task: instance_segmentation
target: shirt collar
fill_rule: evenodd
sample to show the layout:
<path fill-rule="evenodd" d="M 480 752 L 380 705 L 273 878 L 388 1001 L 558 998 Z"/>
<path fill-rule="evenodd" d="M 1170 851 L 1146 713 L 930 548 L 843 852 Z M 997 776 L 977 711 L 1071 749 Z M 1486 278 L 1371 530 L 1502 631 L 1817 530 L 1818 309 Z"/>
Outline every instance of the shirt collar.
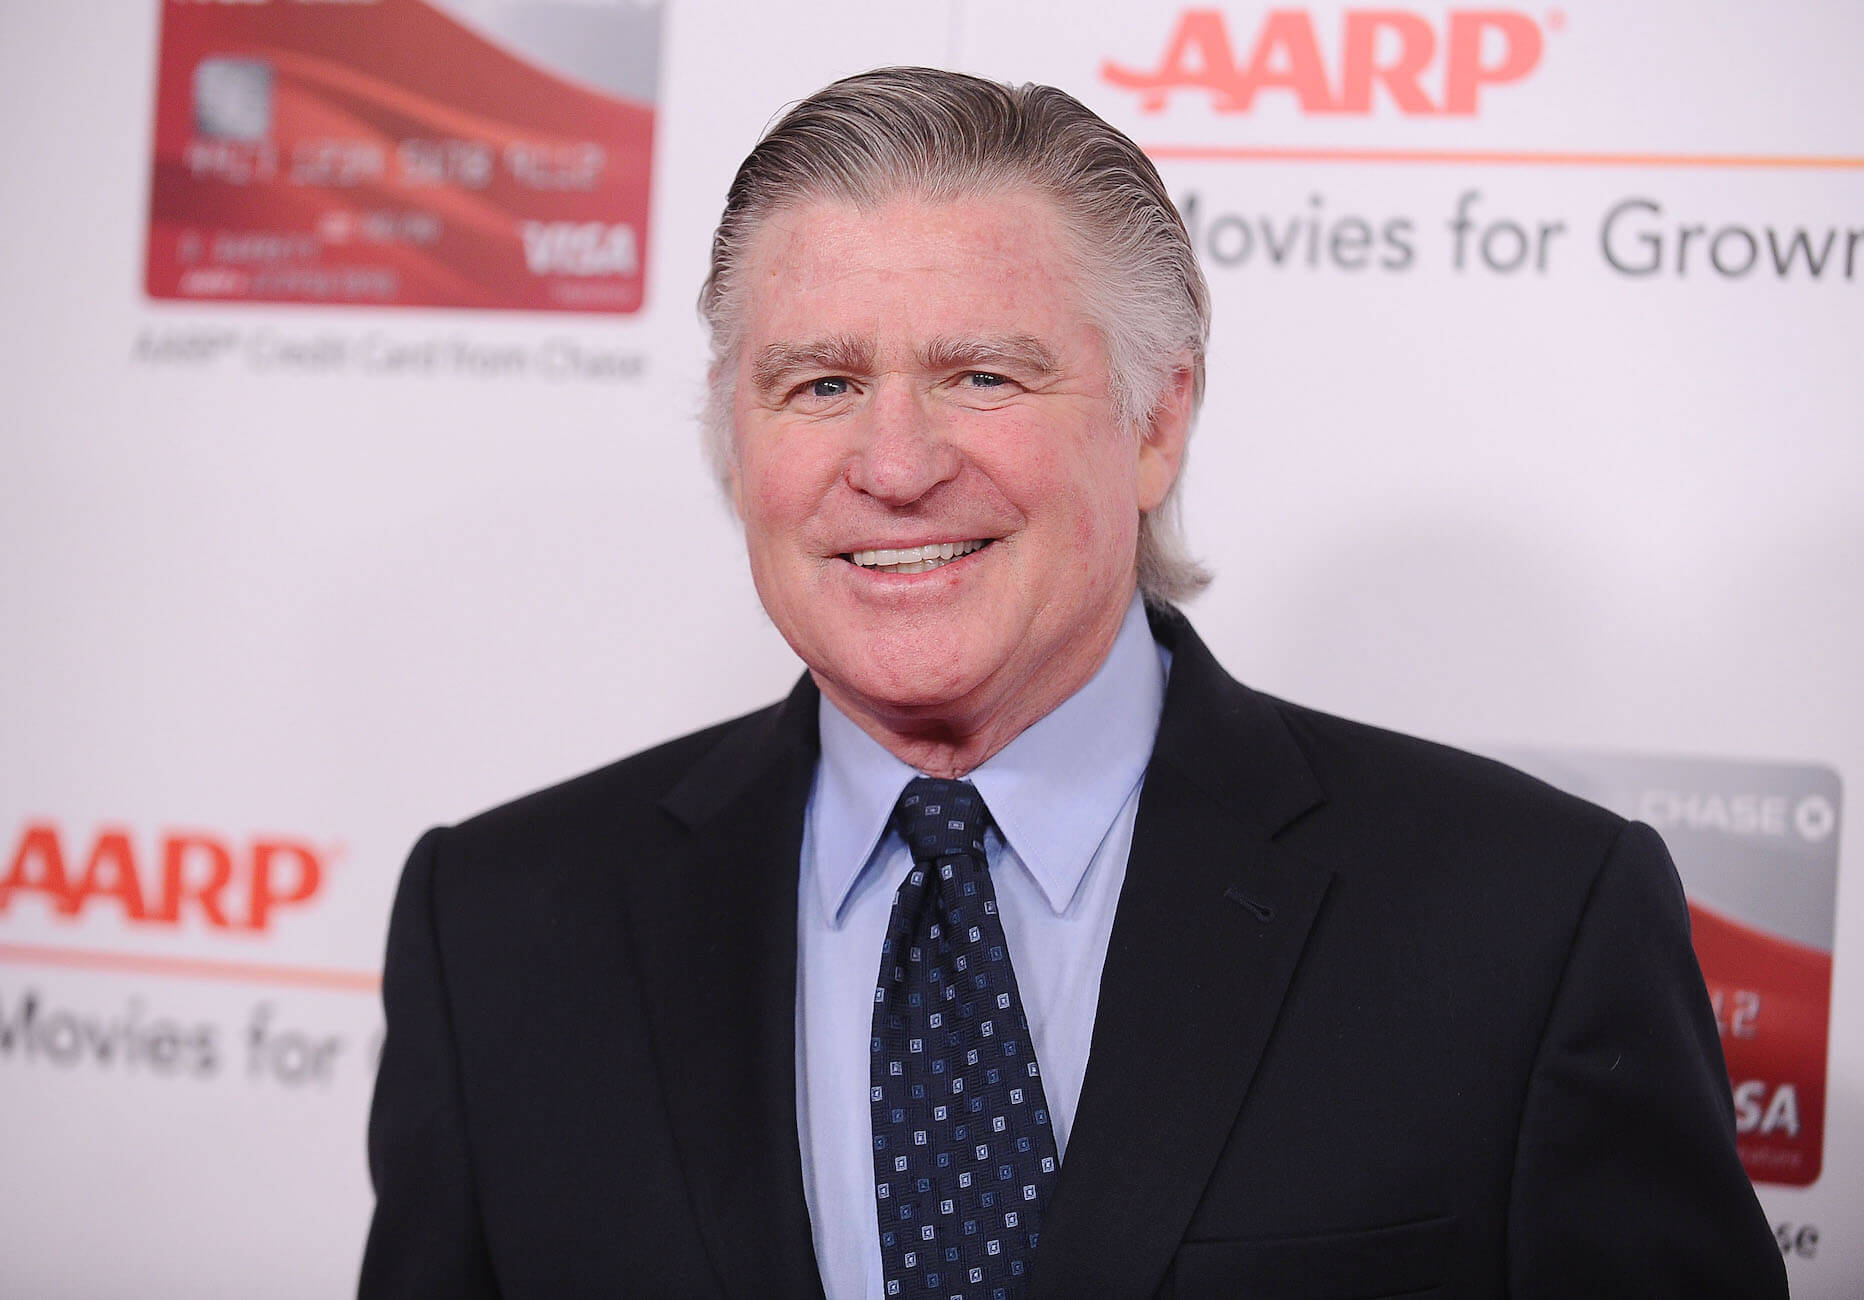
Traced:
<path fill-rule="evenodd" d="M 1057 915 L 1067 909 L 1098 847 L 1143 774 L 1156 736 L 1169 660 L 1151 636 L 1140 597 L 1135 595 L 1106 660 L 1084 686 L 968 775 L 986 802 L 1000 835 L 1022 860 Z M 917 773 L 853 723 L 823 695 L 819 707 L 821 754 L 809 816 L 816 882 L 825 919 L 832 924 L 887 833 L 891 813 L 902 789 Z"/>

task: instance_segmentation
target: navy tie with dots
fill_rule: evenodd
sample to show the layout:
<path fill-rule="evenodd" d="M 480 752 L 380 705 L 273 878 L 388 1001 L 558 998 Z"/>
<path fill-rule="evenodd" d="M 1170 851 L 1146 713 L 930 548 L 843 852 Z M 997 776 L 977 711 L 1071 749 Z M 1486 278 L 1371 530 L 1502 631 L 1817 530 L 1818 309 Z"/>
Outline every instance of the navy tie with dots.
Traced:
<path fill-rule="evenodd" d="M 921 777 L 909 782 L 895 809 L 894 824 L 910 846 L 914 865 L 895 897 L 875 990 L 870 1089 L 879 1232 L 887 1295 L 1006 1300 L 1021 1296 L 1059 1162 L 1037 1063 L 989 876 L 983 843 L 990 816 L 979 793 L 967 783 Z"/>

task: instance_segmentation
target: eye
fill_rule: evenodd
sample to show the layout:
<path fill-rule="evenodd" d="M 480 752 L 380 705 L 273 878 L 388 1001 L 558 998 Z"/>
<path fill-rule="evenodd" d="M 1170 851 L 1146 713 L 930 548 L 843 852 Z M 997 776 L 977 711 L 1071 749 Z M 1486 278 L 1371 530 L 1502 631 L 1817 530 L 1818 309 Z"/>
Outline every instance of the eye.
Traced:
<path fill-rule="evenodd" d="M 1001 387 L 1009 382 L 1004 377 L 990 372 L 968 372 L 965 377 L 970 387 L 977 389 L 985 389 Z"/>
<path fill-rule="evenodd" d="M 809 382 L 805 387 L 810 396 L 818 398 L 831 398 L 846 394 L 850 389 L 850 381 L 843 377 L 822 377 Z"/>

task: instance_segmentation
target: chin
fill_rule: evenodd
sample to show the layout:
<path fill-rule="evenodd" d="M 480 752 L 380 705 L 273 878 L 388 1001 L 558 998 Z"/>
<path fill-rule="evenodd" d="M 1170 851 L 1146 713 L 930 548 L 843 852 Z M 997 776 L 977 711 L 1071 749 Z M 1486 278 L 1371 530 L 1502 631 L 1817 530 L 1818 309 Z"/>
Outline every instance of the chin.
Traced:
<path fill-rule="evenodd" d="M 935 714 L 941 707 L 958 703 L 974 693 L 985 675 L 981 666 L 962 656 L 962 646 L 954 646 L 941 637 L 931 642 L 917 638 L 867 640 L 863 652 L 853 657 L 845 653 L 830 657 L 823 675 L 872 710 L 907 715 Z"/>

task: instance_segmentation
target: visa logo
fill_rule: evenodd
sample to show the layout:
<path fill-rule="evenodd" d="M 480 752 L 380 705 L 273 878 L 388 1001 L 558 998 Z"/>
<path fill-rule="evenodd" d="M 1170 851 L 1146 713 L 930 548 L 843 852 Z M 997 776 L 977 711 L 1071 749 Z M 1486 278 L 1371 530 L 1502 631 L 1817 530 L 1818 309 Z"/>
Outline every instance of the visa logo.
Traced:
<path fill-rule="evenodd" d="M 520 227 L 528 269 L 535 275 L 564 274 L 579 276 L 638 274 L 638 245 L 634 227 L 629 223 L 523 222 Z"/>

